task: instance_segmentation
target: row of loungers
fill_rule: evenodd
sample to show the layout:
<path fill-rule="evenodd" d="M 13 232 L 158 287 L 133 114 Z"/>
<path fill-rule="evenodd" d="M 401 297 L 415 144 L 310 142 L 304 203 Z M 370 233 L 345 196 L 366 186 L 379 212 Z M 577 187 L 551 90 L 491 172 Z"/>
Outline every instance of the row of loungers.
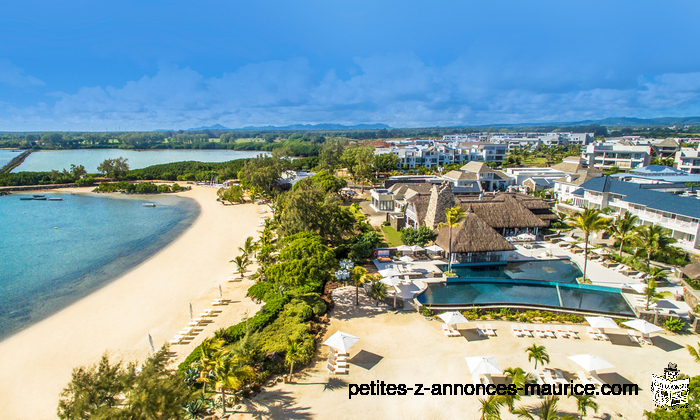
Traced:
<path fill-rule="evenodd" d="M 201 312 L 198 318 L 194 318 L 189 322 L 187 326 L 171 339 L 167 342 L 170 344 L 180 344 L 184 341 L 186 341 L 190 338 L 194 337 L 198 332 L 195 328 L 203 324 L 206 317 L 211 317 L 215 316 L 214 309 L 207 309 Z M 218 299 L 214 301 L 221 301 Z"/>
<path fill-rule="evenodd" d="M 546 325 L 540 326 L 533 326 L 532 330 L 525 325 L 521 324 L 522 325 L 511 324 L 511 332 L 517 337 L 557 338 L 557 335 L 562 338 L 570 338 L 579 339 L 577 333 L 570 328 L 566 328 L 562 326 L 552 327 Z"/>
<path fill-rule="evenodd" d="M 335 349 L 331 348 L 329 354 L 328 363 L 327 367 L 331 373 L 336 374 L 345 374 L 349 373 L 349 366 L 347 362 L 348 353 L 341 353 Z"/>

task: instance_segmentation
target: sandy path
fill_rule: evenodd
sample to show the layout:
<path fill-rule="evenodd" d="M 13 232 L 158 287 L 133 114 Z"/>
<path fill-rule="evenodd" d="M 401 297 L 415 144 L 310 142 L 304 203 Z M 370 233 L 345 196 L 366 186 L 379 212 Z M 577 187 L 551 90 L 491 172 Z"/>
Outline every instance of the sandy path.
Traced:
<path fill-rule="evenodd" d="M 173 346 L 180 360 L 207 335 L 212 335 L 216 329 L 238 322 L 245 313 L 253 314 L 259 308 L 244 296 L 250 282 L 226 283 L 234 266 L 227 261 L 234 257 L 247 236 L 256 236 L 260 208 L 254 204 L 223 206 L 216 201 L 215 188 L 196 187 L 191 191 L 179 194 L 197 200 L 201 207 L 201 214 L 189 229 L 173 242 L 148 260 L 99 290 L 65 309 L 0 343 L 0 358 L 3 362 L 0 371 L 0 397 L 3 419 L 55 419 L 59 393 L 68 382 L 74 367 L 96 363 L 106 351 L 111 359 L 142 360 L 150 353 L 146 334 L 152 334 L 155 346 L 160 347 L 190 321 L 188 303 L 192 303 L 196 315 L 218 297 L 218 284 L 222 285 L 224 298 L 232 300 L 229 304 L 218 308 L 222 311 L 211 324 L 205 326 L 193 342 L 185 346 Z"/>

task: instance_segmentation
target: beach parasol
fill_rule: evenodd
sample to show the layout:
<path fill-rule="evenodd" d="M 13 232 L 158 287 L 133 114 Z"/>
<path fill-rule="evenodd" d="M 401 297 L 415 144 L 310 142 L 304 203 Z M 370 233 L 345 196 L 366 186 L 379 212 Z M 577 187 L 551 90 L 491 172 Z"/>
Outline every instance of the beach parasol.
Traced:
<path fill-rule="evenodd" d="M 590 327 L 599 328 L 602 333 L 604 328 L 608 328 L 619 329 L 619 327 L 615 321 L 608 317 L 598 317 L 586 316 L 585 318 L 587 322 L 592 326 Z"/>
<path fill-rule="evenodd" d="M 219 294 L 219 298 L 222 299 L 222 288 L 220 284 L 218 287 Z"/>
<path fill-rule="evenodd" d="M 650 323 L 644 320 L 638 319 L 633 319 L 635 320 L 626 321 L 622 323 L 622 324 L 641 332 L 642 332 L 644 338 L 648 338 L 650 333 L 657 332 L 663 330 L 663 328 Z"/>
<path fill-rule="evenodd" d="M 189 303 L 189 311 L 190 317 L 192 320 L 193 316 L 193 310 L 192 305 L 193 304 Z"/>
<path fill-rule="evenodd" d="M 386 277 L 399 276 L 403 274 L 395 268 L 387 268 L 389 269 L 380 270 L 378 271 L 380 275 L 381 275 L 386 278 Z"/>
<path fill-rule="evenodd" d="M 148 340 L 151 351 L 153 353 L 155 352 L 155 348 L 154 348 L 152 336 L 149 333 L 148 336 Z"/>
<path fill-rule="evenodd" d="M 394 276 L 389 276 L 391 277 L 386 277 L 381 279 L 380 282 L 387 285 L 388 286 L 392 287 L 401 282 L 401 278 Z"/>
<path fill-rule="evenodd" d="M 411 251 L 415 253 L 416 252 L 424 251 L 425 249 L 420 246 L 416 245 L 413 245 L 409 248 L 411 248 Z"/>
<path fill-rule="evenodd" d="M 437 316 L 442 319 L 447 325 L 453 325 L 465 323 L 470 323 L 460 312 L 456 311 L 450 311 Z"/>
<path fill-rule="evenodd" d="M 326 340 L 323 344 L 336 349 L 343 353 L 348 353 L 349 348 L 355 343 L 359 340 L 359 338 L 349 334 L 340 331 L 336 331 L 328 340 Z"/>
<path fill-rule="evenodd" d="M 580 355 L 570 356 L 568 358 L 576 363 L 587 371 L 592 372 L 601 369 L 613 368 L 614 366 L 605 360 L 600 357 L 596 355 L 590 354 L 578 354 Z"/>
<path fill-rule="evenodd" d="M 465 357 L 465 359 L 472 375 L 479 374 L 501 374 L 502 372 L 498 363 L 494 356 L 478 356 L 476 357 Z"/>
<path fill-rule="evenodd" d="M 437 245 L 432 245 L 425 248 L 427 251 L 436 253 L 445 251 L 439 246 Z"/>
<path fill-rule="evenodd" d="M 402 257 L 398 259 L 403 262 L 410 263 L 408 262 L 412 262 L 415 260 L 412 257 L 408 256 L 402 256 Z"/>

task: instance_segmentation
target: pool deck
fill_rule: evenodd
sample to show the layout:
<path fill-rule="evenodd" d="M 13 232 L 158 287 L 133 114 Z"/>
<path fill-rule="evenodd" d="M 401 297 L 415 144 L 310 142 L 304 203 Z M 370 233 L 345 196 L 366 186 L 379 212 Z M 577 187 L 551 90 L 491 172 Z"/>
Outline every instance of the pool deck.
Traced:
<path fill-rule="evenodd" d="M 662 333 L 652 335 L 653 346 L 641 346 L 630 341 L 623 330 L 606 330 L 612 341 L 593 341 L 586 334 L 586 324 L 573 325 L 581 339 L 564 339 L 516 338 L 510 331 L 510 321 L 480 321 L 457 325 L 462 336 L 445 338 L 440 320 L 428 320 L 414 312 L 391 313 L 386 307 L 377 307 L 364 295 L 360 295 L 360 307 L 354 306 L 354 287 L 333 290 L 333 298 L 336 305 L 329 317 L 330 322 L 321 342 L 339 330 L 361 338 L 350 348 L 348 375 L 331 375 L 326 368 L 327 346 L 320 346 L 313 362 L 294 377 L 291 383 L 279 383 L 266 388 L 251 400 L 245 399 L 233 419 L 286 418 L 323 419 L 391 418 L 410 419 L 479 419 L 479 396 L 432 396 L 429 391 L 423 395 L 385 396 L 370 395 L 349 397 L 349 384 L 367 384 L 374 381 L 412 386 L 416 384 L 471 383 L 472 377 L 464 356 L 494 356 L 502 369 L 518 366 L 530 372 L 535 364 L 528 360 L 525 349 L 534 343 L 545 346 L 551 359 L 546 367 L 561 369 L 567 379 L 573 379 L 577 384 L 576 372 L 582 369 L 567 357 L 585 352 L 598 355 L 616 367 L 597 372 L 602 379 L 611 383 L 637 383 L 641 389 L 638 396 L 596 396 L 595 401 L 601 406 L 597 414 L 586 418 L 642 419 L 644 410 L 654 410 L 654 405 L 650 391 L 651 374 L 660 375 L 669 362 L 677 363 L 679 371 L 690 376 L 700 375 L 700 365 L 696 364 L 685 348 L 686 344 L 696 345 L 697 336 Z M 480 338 L 473 331 L 477 323 L 491 324 L 496 333 L 496 337 Z M 576 399 L 563 397 L 558 404 L 563 414 L 576 414 Z M 515 405 L 534 407 L 542 401 L 531 395 Z M 518 418 L 503 407 L 500 414 L 504 420 L 514 420 Z M 493 375 L 494 382 L 503 383 L 503 375 Z"/>
<path fill-rule="evenodd" d="M 583 272 L 585 258 L 583 253 L 575 254 L 557 245 L 539 241 L 531 243 L 533 248 L 529 249 L 520 244 L 516 244 L 516 250 L 507 255 L 507 262 L 519 262 L 564 259 L 568 259 L 576 263 Z M 441 271 L 436 264 L 445 264 L 447 261 L 432 261 L 417 260 L 409 263 L 397 262 L 382 262 L 375 260 L 374 263 L 378 270 L 400 267 L 407 272 L 420 273 L 422 278 L 412 280 L 419 290 L 416 294 L 421 292 L 427 287 L 426 283 L 445 281 L 442 277 L 432 277 L 429 273 L 436 273 Z M 586 275 L 594 285 L 620 289 L 625 289 L 627 285 L 640 285 L 644 284 L 641 280 L 635 279 L 605 267 L 601 264 L 589 260 L 586 269 Z M 671 310 L 685 318 L 691 309 L 686 303 L 672 299 L 661 299 L 656 305 L 661 314 Z M 674 295 L 683 293 L 683 288 L 675 278 L 668 277 L 673 286 L 656 288 L 660 292 L 668 292 Z M 630 305 L 639 307 L 635 299 L 641 295 L 632 293 L 622 293 Z M 551 256 L 544 254 L 548 251 L 551 252 Z"/>

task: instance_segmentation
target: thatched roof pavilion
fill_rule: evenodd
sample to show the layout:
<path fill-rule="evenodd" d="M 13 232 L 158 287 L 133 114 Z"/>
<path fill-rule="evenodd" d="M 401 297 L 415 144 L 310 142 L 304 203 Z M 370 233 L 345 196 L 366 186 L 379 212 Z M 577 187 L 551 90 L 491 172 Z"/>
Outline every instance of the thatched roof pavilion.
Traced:
<path fill-rule="evenodd" d="M 465 219 L 459 227 L 453 228 L 452 233 L 452 253 L 476 253 L 485 252 L 508 251 L 516 250 L 514 246 L 503 238 L 497 231 L 492 228 L 477 215 L 473 212 L 467 211 L 465 214 Z M 449 242 L 450 233 L 448 226 L 437 230 L 438 235 L 435 242 L 438 245 L 446 251 L 450 249 Z"/>
<path fill-rule="evenodd" d="M 685 275 L 690 279 L 695 280 L 700 278 L 700 264 L 696 263 L 694 263 L 686 266 L 680 269 L 683 273 Z"/>
<path fill-rule="evenodd" d="M 477 201 L 473 200 L 462 200 L 459 205 L 468 212 L 471 211 L 484 221 L 489 226 L 497 230 L 512 229 L 516 229 L 539 228 L 548 226 L 548 223 L 544 221 L 536 215 L 523 203 L 526 201 L 528 206 L 539 209 L 541 205 L 535 201 L 524 200 L 520 200 L 512 194 L 503 193 Z"/>

